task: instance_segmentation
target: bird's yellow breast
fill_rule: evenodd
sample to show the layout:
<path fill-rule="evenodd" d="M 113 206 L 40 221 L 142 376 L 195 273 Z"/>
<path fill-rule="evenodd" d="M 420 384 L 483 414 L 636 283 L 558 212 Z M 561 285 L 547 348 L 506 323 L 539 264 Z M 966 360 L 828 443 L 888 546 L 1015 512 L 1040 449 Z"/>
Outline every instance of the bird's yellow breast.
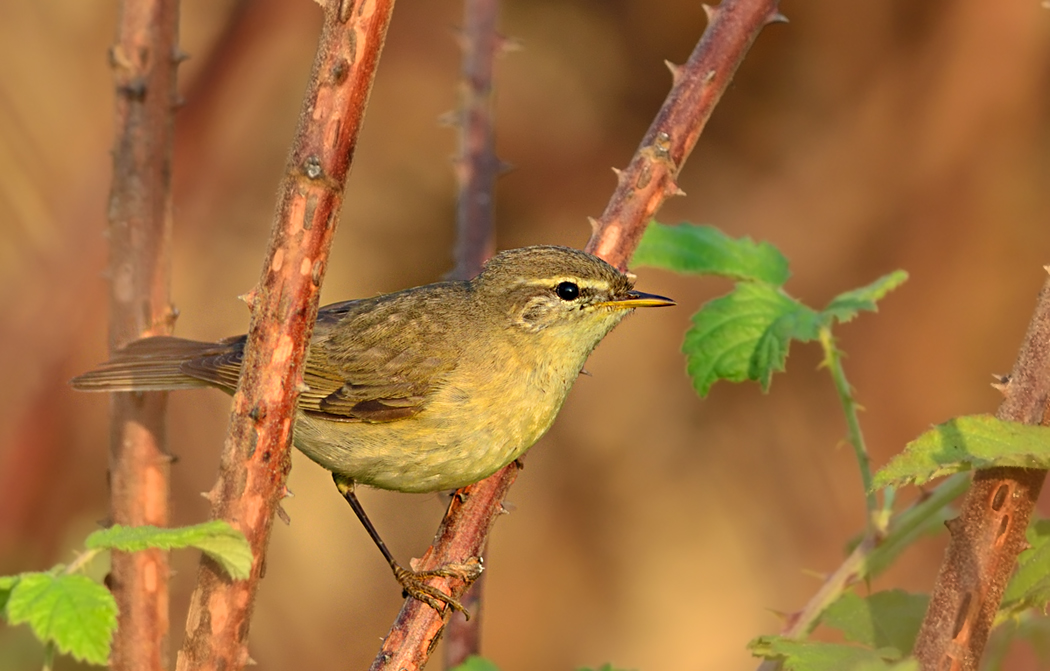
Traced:
<path fill-rule="evenodd" d="M 337 422 L 300 413 L 296 422 L 294 442 L 301 451 L 330 471 L 350 477 L 357 483 L 404 492 L 423 492 L 459 488 L 488 476 L 529 449 L 551 426 L 583 364 L 586 354 L 557 357 L 555 362 L 542 351 L 529 356 L 522 354 L 525 349 L 508 346 L 495 350 L 471 352 L 443 382 L 434 389 L 421 413 L 405 419 L 379 423 L 357 423 Z"/>

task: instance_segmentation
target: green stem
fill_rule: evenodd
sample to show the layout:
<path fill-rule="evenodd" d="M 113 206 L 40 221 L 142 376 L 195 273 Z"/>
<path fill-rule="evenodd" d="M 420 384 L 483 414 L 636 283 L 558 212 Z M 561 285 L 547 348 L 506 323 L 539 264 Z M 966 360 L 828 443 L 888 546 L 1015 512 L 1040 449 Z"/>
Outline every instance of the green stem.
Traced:
<path fill-rule="evenodd" d="M 850 443 L 853 447 L 860 471 L 862 485 L 865 491 L 867 511 L 867 523 L 866 528 L 870 531 L 883 531 L 888 520 L 888 509 L 884 510 L 881 521 L 876 518 L 878 512 L 878 503 L 873 489 L 870 462 L 860 425 L 856 403 L 852 396 L 852 389 L 846 378 L 842 363 L 842 353 L 836 346 L 829 326 L 825 325 L 820 328 L 820 342 L 824 351 L 824 364 L 830 372 L 846 418 Z M 892 494 L 888 497 L 892 501 Z"/>
<path fill-rule="evenodd" d="M 966 491 L 970 484 L 972 474 L 968 472 L 955 474 L 945 479 L 936 487 L 890 521 L 884 537 L 867 559 L 864 572 L 864 578 L 872 577 L 888 567 L 897 556 L 920 536 L 940 529 L 944 519 L 937 514 Z"/>
<path fill-rule="evenodd" d="M 89 549 L 77 556 L 72 563 L 65 567 L 63 571 L 64 574 L 69 575 L 81 570 L 99 554 L 104 550 L 100 548 L 92 548 L 94 549 Z"/>
<path fill-rule="evenodd" d="M 53 641 L 48 641 L 44 647 L 44 659 L 42 669 L 42 671 L 51 671 L 54 664 L 55 646 Z"/>

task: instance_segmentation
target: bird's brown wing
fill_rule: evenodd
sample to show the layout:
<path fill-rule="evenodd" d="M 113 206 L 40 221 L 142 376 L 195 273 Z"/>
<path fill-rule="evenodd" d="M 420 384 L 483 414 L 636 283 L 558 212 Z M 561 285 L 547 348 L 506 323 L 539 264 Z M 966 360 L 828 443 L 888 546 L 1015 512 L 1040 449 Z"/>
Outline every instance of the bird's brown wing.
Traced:
<path fill-rule="evenodd" d="M 422 410 L 429 396 L 456 366 L 459 345 L 450 330 L 446 314 L 450 297 L 447 291 L 436 291 L 431 287 L 327 306 L 320 311 L 304 372 L 304 382 L 308 388 L 300 396 L 299 406 L 303 411 L 341 421 L 387 422 L 410 417 Z M 453 291 L 455 285 L 438 285 Z"/>
<path fill-rule="evenodd" d="M 410 417 L 422 410 L 430 393 L 455 366 L 458 356 L 447 348 L 459 346 L 454 342 L 442 348 L 444 356 L 434 356 L 431 348 L 435 343 L 450 340 L 445 312 L 448 297 L 440 294 L 431 297 L 430 286 L 409 293 L 405 292 L 329 305 L 320 309 L 303 374 L 306 387 L 299 397 L 299 407 L 302 411 L 336 421 L 386 422 Z M 246 335 L 224 340 L 214 351 L 181 363 L 180 371 L 187 375 L 231 392 L 236 388 L 242 365 Z M 405 304 L 405 299 L 419 302 L 414 308 Z"/>

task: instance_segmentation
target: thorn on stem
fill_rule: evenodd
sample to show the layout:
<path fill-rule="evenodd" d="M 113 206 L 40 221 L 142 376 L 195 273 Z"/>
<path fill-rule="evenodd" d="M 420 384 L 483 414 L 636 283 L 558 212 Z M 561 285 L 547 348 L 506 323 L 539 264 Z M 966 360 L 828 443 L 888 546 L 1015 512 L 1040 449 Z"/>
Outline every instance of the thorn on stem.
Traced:
<path fill-rule="evenodd" d="M 507 37 L 501 35 L 497 37 L 497 55 L 501 55 L 508 53 L 520 51 L 524 49 L 523 43 L 519 38 L 513 37 Z"/>
<path fill-rule="evenodd" d="M 789 23 L 788 18 L 784 14 L 779 12 L 776 12 L 767 19 L 766 24 L 767 25 L 775 23 Z"/>
<path fill-rule="evenodd" d="M 459 110 L 449 110 L 437 116 L 437 124 L 441 127 L 450 127 L 454 128 L 458 126 L 460 122 L 460 114 Z"/>
<path fill-rule="evenodd" d="M 680 79 L 682 67 L 679 65 L 675 64 L 668 60 L 665 60 L 664 63 L 670 72 L 672 76 L 673 83 L 677 84 Z"/>
<path fill-rule="evenodd" d="M 291 521 L 290 517 L 283 507 L 278 503 L 276 507 L 275 514 L 286 526 L 290 525 Z"/>
<path fill-rule="evenodd" d="M 702 7 L 707 17 L 709 24 L 713 22 L 715 18 L 719 11 L 717 7 L 704 3 Z"/>
<path fill-rule="evenodd" d="M 797 617 L 797 613 L 789 613 L 775 609 L 771 608 L 765 609 L 779 620 L 784 623 L 786 623 L 794 617 Z"/>
<path fill-rule="evenodd" d="M 465 34 L 465 30 L 459 26 L 451 26 L 449 31 L 453 40 L 462 52 L 466 52 L 470 46 Z"/>
<path fill-rule="evenodd" d="M 250 309 L 254 309 L 258 295 L 257 286 L 247 292 L 237 297 L 238 299 L 242 301 L 248 305 Z"/>
<path fill-rule="evenodd" d="M 954 537 L 961 529 L 961 520 L 957 517 L 945 521 L 944 523 L 950 535 Z"/>
<path fill-rule="evenodd" d="M 991 383 L 991 386 L 999 391 L 1004 395 L 1006 395 L 1012 378 L 1008 375 L 992 374 L 995 382 Z"/>

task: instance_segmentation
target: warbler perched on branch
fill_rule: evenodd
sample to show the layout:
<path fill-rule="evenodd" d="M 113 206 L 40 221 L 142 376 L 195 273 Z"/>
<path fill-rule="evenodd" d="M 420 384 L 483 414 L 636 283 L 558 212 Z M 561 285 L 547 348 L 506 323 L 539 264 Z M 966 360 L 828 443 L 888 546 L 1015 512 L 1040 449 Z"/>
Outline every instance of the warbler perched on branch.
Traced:
<path fill-rule="evenodd" d="M 306 358 L 294 429 L 294 446 L 333 474 L 338 487 L 384 555 L 405 592 L 441 611 L 446 605 L 463 610 L 457 601 L 423 581 L 437 575 L 474 579 L 481 565 L 446 566 L 430 572 L 414 572 L 398 565 L 365 514 L 353 490 L 356 483 L 403 492 L 428 492 L 459 488 L 489 476 L 524 453 L 549 429 L 591 351 L 633 308 L 675 305 L 673 300 L 633 290 L 632 278 L 595 256 L 566 247 L 536 246 L 505 251 L 493 257 L 473 280 L 441 282 L 374 297 L 333 304 L 320 309 Z M 78 390 L 120 392 L 169 390 L 211 386 L 234 393 L 243 363 L 246 335 L 211 343 L 158 335 L 134 341 L 116 353 L 110 361 L 72 380 Z"/>

